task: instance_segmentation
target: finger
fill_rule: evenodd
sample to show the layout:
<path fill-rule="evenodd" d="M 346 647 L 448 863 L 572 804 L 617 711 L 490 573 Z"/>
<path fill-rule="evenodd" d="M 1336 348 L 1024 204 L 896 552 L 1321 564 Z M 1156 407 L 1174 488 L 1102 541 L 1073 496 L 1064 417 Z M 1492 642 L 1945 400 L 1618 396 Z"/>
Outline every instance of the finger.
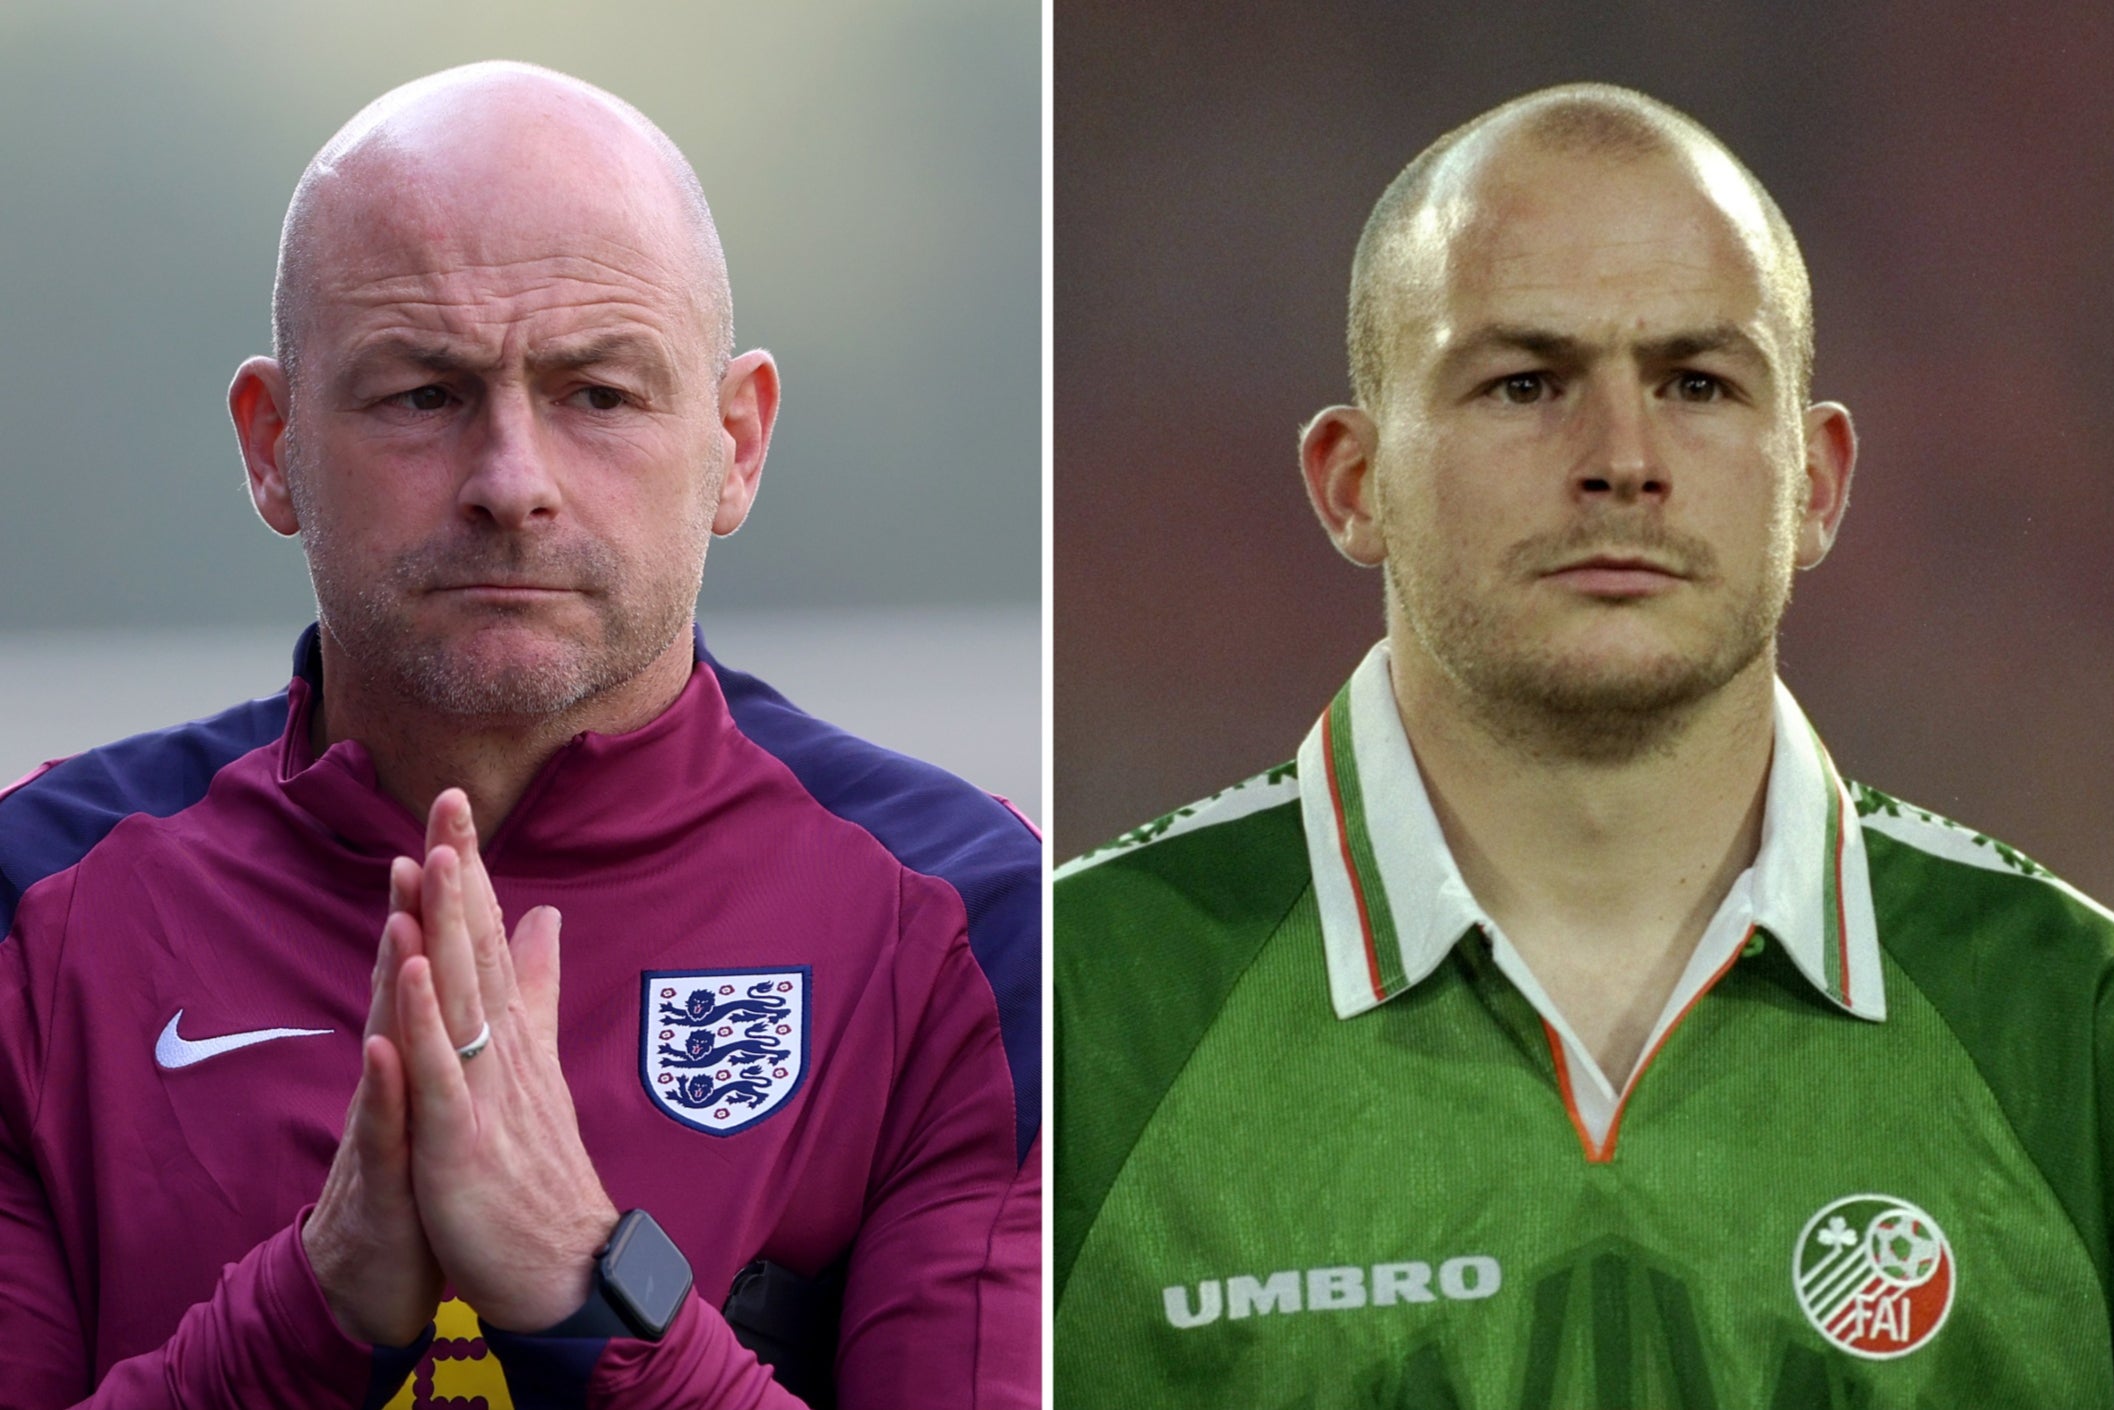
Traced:
<path fill-rule="evenodd" d="M 530 910 L 516 927 L 513 943 L 515 976 L 536 1038 L 556 1050 L 560 980 L 560 935 L 563 917 L 555 907 L 544 905 Z"/>
<path fill-rule="evenodd" d="M 385 932 L 393 947 L 396 968 L 400 970 L 403 961 L 415 955 L 428 955 L 429 942 L 425 925 L 419 911 L 396 912 L 385 923 Z"/>
<path fill-rule="evenodd" d="M 421 908 L 421 883 L 422 869 L 419 862 L 409 857 L 399 856 L 392 862 L 389 880 L 389 905 L 391 911 L 399 911 L 417 915 Z"/>
<path fill-rule="evenodd" d="M 386 921 L 377 950 L 376 962 L 371 979 L 370 1008 L 362 1038 L 392 1030 L 393 1020 L 395 975 L 402 956 L 394 933 L 401 925 L 401 912 L 392 912 Z"/>
<path fill-rule="evenodd" d="M 461 863 L 464 914 L 469 930 L 483 1010 L 486 1016 L 504 1013 L 514 992 L 510 961 L 506 958 L 506 930 L 503 914 L 480 851 L 471 808 L 464 791 L 450 788 L 437 797 L 428 824 L 428 847 L 451 846 Z"/>
<path fill-rule="evenodd" d="M 473 936 L 481 937 L 490 931 L 504 937 L 504 920 L 481 855 L 472 808 L 463 789 L 451 787 L 437 796 L 429 816 L 426 843 L 428 852 L 441 845 L 453 847 L 463 864 L 466 918 L 470 921 Z"/>
<path fill-rule="evenodd" d="M 467 809 L 467 794 L 459 788 L 450 787 L 435 796 L 429 811 L 425 840 L 425 850 L 429 853 L 440 845 L 453 845 L 452 816 L 458 808 Z"/>
<path fill-rule="evenodd" d="M 378 992 L 386 974 L 392 973 L 397 959 L 397 952 L 391 937 L 392 924 L 400 912 L 392 910 L 385 919 L 384 929 L 378 942 L 375 961 L 370 978 L 370 989 L 371 997 Z"/>
<path fill-rule="evenodd" d="M 465 914 L 461 862 L 451 847 L 442 845 L 429 854 L 423 886 L 425 938 L 440 1006 L 453 1047 L 473 1042 L 487 1018 L 480 992 L 476 961 Z"/>
<path fill-rule="evenodd" d="M 513 978 L 503 915 L 488 873 L 482 861 L 470 806 L 460 790 L 450 790 L 454 804 L 442 814 L 437 810 L 436 821 L 444 835 L 441 840 L 456 851 L 460 864 L 464 912 L 469 932 L 484 1016 L 504 1013 L 513 994 Z"/>
<path fill-rule="evenodd" d="M 387 918 L 378 951 L 366 1035 L 395 1033 L 396 981 L 404 960 L 414 955 L 423 954 L 425 949 L 422 928 L 416 916 L 397 911 Z"/>
<path fill-rule="evenodd" d="M 481 971 L 481 979 L 487 979 L 488 1012 L 499 1012 L 512 1002 L 517 993 L 516 960 L 502 927 L 498 935 L 498 944 L 487 950 L 479 950 L 480 961 L 490 965 L 489 973 Z M 494 994 L 498 996 L 496 1005 L 489 996 Z M 517 921 L 516 936 L 520 932 Z"/>
<path fill-rule="evenodd" d="M 417 914 L 398 911 L 391 914 L 385 921 L 383 937 L 378 953 L 367 1033 L 394 1036 L 396 1032 L 396 985 L 404 960 L 427 953 L 424 928 Z"/>
<path fill-rule="evenodd" d="M 482 1014 L 487 1018 L 506 1013 L 515 993 L 514 964 L 503 927 L 495 926 L 488 930 L 472 932 L 472 947 Z"/>
<path fill-rule="evenodd" d="M 408 1181 L 408 1142 L 406 1098 L 401 1060 L 393 1044 L 385 1037 L 371 1036 L 363 1043 L 361 1081 L 349 1123 L 355 1151 L 369 1179 L 379 1175 L 393 1187 L 397 1181 Z"/>
<path fill-rule="evenodd" d="M 409 1120 L 407 1130 L 415 1129 L 415 1141 L 423 1155 L 445 1163 L 460 1146 L 471 1115 L 463 1065 L 443 1020 L 433 982 L 433 966 L 420 957 L 404 964 L 398 983 L 398 1019 Z"/>

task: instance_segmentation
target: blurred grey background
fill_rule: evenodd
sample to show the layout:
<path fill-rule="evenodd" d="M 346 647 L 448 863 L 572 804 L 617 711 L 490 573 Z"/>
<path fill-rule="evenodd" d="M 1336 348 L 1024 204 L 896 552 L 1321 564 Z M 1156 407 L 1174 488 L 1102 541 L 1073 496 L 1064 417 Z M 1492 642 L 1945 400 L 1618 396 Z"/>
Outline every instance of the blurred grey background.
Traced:
<path fill-rule="evenodd" d="M 1863 438 L 1851 512 L 1830 560 L 1800 579 L 1783 640 L 1783 670 L 1846 773 L 2007 839 L 2100 897 L 2114 888 L 2114 396 L 2114 9 L 2077 0 L 2002 8 L 1953 0 L 1679 5 L 1662 0 L 1486 6 L 1343 0 L 1277 7 L 1059 0 L 1055 26 L 1055 857 L 1068 857 L 1129 826 L 1286 758 L 1382 626 L 1380 580 L 1340 561 L 1313 520 L 1295 471 L 1295 428 L 1319 406 L 1346 399 L 1343 306 L 1352 250 L 1366 213 L 1391 176 L 1426 143 L 1482 110 L 1537 86 L 1590 77 L 1635 86 L 1688 110 L 1724 138 L 1770 187 L 1798 233 L 1815 279 L 1819 394 L 1850 405 Z"/>
<path fill-rule="evenodd" d="M 229 0 L 197 5 L 12 0 L 0 5 L 0 786 L 42 759 L 277 690 L 312 601 L 297 544 L 275 538 L 248 508 L 223 394 L 240 359 L 269 349 L 269 290 L 280 217 L 308 156 L 357 108 L 395 83 L 460 62 L 499 56 L 545 63 L 611 89 L 662 125 L 698 167 L 729 254 L 739 345 L 771 347 L 785 377 L 785 401 L 756 512 L 739 536 L 713 546 L 699 612 L 716 655 L 771 679 L 805 707 L 888 745 L 933 758 L 1040 815 L 1041 28 L 1034 0 L 844 0 L 840 3 L 502 3 L 306 5 Z"/>

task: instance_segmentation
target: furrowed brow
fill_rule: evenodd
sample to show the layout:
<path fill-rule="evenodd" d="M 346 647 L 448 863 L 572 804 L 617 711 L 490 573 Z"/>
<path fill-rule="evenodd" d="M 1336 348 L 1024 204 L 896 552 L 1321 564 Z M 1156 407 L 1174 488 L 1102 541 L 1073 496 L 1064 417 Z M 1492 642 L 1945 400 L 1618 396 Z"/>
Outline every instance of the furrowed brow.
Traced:
<path fill-rule="evenodd" d="M 347 376 L 354 379 L 384 368 L 408 366 L 443 375 L 455 375 L 474 369 L 473 361 L 445 345 L 394 334 L 381 337 L 361 347 L 347 365 Z"/>
<path fill-rule="evenodd" d="M 1538 360 L 1556 363 L 1574 363 L 1585 358 L 1589 349 L 1578 339 L 1551 331 L 1524 325 L 1492 324 L 1478 329 L 1449 348 L 1441 358 L 1441 372 L 1450 372 L 1491 353 L 1512 352 L 1526 354 Z"/>
<path fill-rule="evenodd" d="M 1526 325 L 1493 324 L 1477 330 L 1448 349 L 1441 360 L 1441 370 L 1450 372 L 1493 352 L 1517 352 L 1559 366 L 1584 363 L 1611 350 L 1571 336 Z M 1729 322 L 1697 329 L 1685 330 L 1632 345 L 1630 351 L 1638 363 L 1649 367 L 1676 364 L 1712 353 L 1725 354 L 1773 372 L 1773 366 L 1765 350 L 1743 329 Z"/>
<path fill-rule="evenodd" d="M 577 371 L 597 366 L 617 365 L 633 367 L 649 378 L 666 379 L 671 371 L 661 345 L 656 340 L 632 334 L 616 333 L 550 347 L 531 355 L 529 365 L 531 371 L 540 375 L 555 372 Z"/>
<path fill-rule="evenodd" d="M 1761 347 L 1745 332 L 1733 324 L 1725 323 L 1702 329 L 1683 332 L 1639 344 L 1634 351 L 1641 361 L 1654 364 L 1677 363 L 1710 353 L 1721 353 L 1767 365 L 1769 360 Z"/>

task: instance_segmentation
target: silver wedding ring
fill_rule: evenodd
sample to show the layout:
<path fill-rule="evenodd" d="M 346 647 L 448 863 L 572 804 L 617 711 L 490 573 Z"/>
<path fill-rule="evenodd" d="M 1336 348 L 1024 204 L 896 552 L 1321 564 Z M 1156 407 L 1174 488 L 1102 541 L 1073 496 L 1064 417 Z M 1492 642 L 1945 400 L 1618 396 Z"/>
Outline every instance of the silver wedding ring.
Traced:
<path fill-rule="evenodd" d="M 488 1020 L 481 1027 L 479 1032 L 470 1042 L 455 1049 L 459 1058 L 466 1063 L 484 1051 L 491 1041 L 491 1032 Z"/>

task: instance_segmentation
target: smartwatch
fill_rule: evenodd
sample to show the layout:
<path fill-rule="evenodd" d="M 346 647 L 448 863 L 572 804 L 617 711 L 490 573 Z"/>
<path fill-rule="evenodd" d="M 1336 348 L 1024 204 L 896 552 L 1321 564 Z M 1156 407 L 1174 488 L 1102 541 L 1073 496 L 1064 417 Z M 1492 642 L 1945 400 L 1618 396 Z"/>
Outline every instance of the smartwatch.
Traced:
<path fill-rule="evenodd" d="M 585 1304 L 561 1322 L 536 1334 L 542 1337 L 604 1338 L 618 1336 L 657 1342 L 664 1336 L 692 1287 L 692 1270 L 683 1254 L 646 1210 L 636 1208 L 622 1215 L 607 1242 L 596 1252 L 590 1293 Z"/>

